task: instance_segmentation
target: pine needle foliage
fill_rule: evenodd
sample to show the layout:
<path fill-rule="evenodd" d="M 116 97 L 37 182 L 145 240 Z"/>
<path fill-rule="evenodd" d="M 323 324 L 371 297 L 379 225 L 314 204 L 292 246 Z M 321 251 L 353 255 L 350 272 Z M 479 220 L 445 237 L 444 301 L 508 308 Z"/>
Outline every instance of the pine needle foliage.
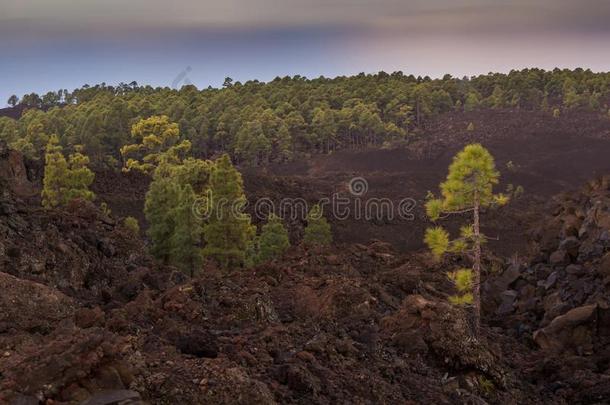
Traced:
<path fill-rule="evenodd" d="M 128 216 L 123 220 L 123 224 L 125 228 L 129 230 L 134 236 L 139 236 L 140 234 L 140 228 L 138 220 L 134 217 Z"/>
<path fill-rule="evenodd" d="M 310 210 L 307 217 L 307 225 L 304 231 L 304 240 L 305 245 L 314 246 L 326 246 L 332 244 L 332 234 L 330 225 L 324 217 L 320 205 L 316 204 Z"/>
<path fill-rule="evenodd" d="M 42 200 L 43 207 L 48 208 L 52 208 L 66 204 L 74 199 L 79 198 L 87 200 L 93 200 L 94 194 L 88 189 L 94 178 L 94 174 L 87 166 L 89 162 L 88 158 L 80 153 L 75 153 L 69 156 L 68 161 L 64 156 L 57 135 L 52 135 L 49 139 L 46 149 L 45 160 L 45 173 L 43 181 Z"/>
<path fill-rule="evenodd" d="M 205 246 L 203 252 L 205 256 L 215 259 L 223 268 L 245 265 L 246 251 L 256 234 L 256 227 L 252 225 L 250 216 L 244 213 L 247 200 L 244 193 L 242 176 L 233 165 L 228 155 L 224 154 L 215 163 L 210 176 L 211 201 L 209 203 L 210 210 L 207 214 L 207 222 L 204 226 L 204 234 Z"/>
<path fill-rule="evenodd" d="M 190 151 L 191 145 L 190 140 L 179 141 L 180 134 L 178 124 L 171 122 L 167 116 L 164 115 L 160 116 L 154 116 L 141 120 L 132 126 L 131 132 L 131 136 L 137 143 L 126 145 L 120 148 L 120 152 L 126 162 L 123 171 L 137 170 L 146 173 L 152 173 L 162 160 L 171 163 L 175 163 L 180 162 L 182 157 Z"/>
<path fill-rule="evenodd" d="M 171 213 L 172 219 L 174 226 L 170 241 L 170 256 L 172 264 L 179 268 L 185 273 L 193 277 L 202 264 L 203 254 L 201 247 L 203 230 L 201 218 L 193 213 L 193 209 L 196 199 L 196 195 L 189 183 L 182 186 L 178 192 L 177 201 L 176 205 Z"/>
<path fill-rule="evenodd" d="M 281 218 L 273 214 L 271 214 L 268 219 L 268 223 L 263 226 L 259 240 L 259 259 L 261 263 L 276 258 L 286 251 L 290 245 L 288 232 L 281 219 Z"/>
<path fill-rule="evenodd" d="M 426 205 L 426 213 L 433 222 L 452 215 L 473 214 L 472 221 L 461 227 L 459 237 L 451 241 L 448 232 L 440 226 L 429 228 L 426 232 L 424 240 L 436 259 L 440 259 L 445 253 L 464 254 L 471 258 L 473 263 L 472 269 L 462 269 L 449 273 L 449 278 L 454 281 L 457 292 L 454 296 L 450 297 L 450 301 L 457 305 L 473 305 L 475 333 L 478 333 L 480 322 L 480 286 L 481 264 L 481 246 L 487 239 L 480 231 L 480 213 L 482 209 L 494 206 L 501 206 L 508 203 L 509 197 L 503 194 L 494 194 L 493 187 L 499 183 L 499 173 L 496 169 L 493 157 L 481 144 L 472 144 L 467 146 L 455 156 L 449 168 L 449 172 L 445 181 L 440 184 L 440 198 L 429 193 Z"/>

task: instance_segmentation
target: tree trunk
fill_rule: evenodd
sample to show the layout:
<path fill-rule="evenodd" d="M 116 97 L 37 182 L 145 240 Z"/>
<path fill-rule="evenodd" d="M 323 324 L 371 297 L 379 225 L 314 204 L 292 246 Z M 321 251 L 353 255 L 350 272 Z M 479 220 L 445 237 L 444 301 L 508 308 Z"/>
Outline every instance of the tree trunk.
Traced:
<path fill-rule="evenodd" d="M 479 195 L 478 191 L 475 191 L 474 198 L 474 222 L 473 226 L 474 236 L 474 257 L 473 270 L 474 274 L 473 287 L 473 306 L 474 332 L 477 337 L 480 330 L 481 308 L 480 286 L 481 274 L 481 244 L 480 231 L 479 208 L 480 208 Z"/>

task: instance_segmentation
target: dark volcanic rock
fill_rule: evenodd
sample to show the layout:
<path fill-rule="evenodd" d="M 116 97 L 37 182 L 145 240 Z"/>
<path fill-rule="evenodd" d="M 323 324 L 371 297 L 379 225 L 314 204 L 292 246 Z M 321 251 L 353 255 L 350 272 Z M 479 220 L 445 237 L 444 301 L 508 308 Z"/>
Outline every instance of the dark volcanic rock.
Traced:
<path fill-rule="evenodd" d="M 216 358 L 219 350 L 215 337 L 207 331 L 200 330 L 182 334 L 177 338 L 176 347 L 183 353 L 193 355 L 197 357 Z"/>

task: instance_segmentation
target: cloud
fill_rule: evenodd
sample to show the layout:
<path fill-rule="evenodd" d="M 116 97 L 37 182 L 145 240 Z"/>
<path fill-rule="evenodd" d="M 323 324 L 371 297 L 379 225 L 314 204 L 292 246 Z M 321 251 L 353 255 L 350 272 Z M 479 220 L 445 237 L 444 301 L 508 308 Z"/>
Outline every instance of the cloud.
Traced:
<path fill-rule="evenodd" d="M 0 21 L 30 21 L 37 26 L 79 30 L 133 30 L 210 28 L 221 29 L 259 29 L 315 26 L 341 26 L 377 30 L 398 30 L 425 33 L 438 31 L 494 33 L 513 30 L 534 32 L 547 31 L 610 31 L 610 3 L 606 0 L 512 0 L 336 0 L 133 0 L 129 1 L 115 0 L 22 0 L 16 1 L 0 0 L 5 4 L 0 5 Z"/>

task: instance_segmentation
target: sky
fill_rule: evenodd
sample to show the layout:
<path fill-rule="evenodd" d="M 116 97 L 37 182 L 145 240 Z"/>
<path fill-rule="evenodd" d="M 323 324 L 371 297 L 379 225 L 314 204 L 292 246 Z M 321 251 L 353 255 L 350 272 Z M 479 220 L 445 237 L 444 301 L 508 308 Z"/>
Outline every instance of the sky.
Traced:
<path fill-rule="evenodd" d="M 610 71 L 610 0 L 219 0 L 0 0 L 0 107 L 10 95 L 79 87 L 85 84 L 132 82 L 161 86 L 177 87 L 192 83 L 200 88 L 220 85 L 227 76 L 242 81 L 253 79 L 268 81 L 277 76 L 300 75 L 309 77 L 346 75 L 400 70 L 408 74 L 436 77 L 449 73 L 457 77 L 524 68 L 584 67 L 597 71 Z"/>

